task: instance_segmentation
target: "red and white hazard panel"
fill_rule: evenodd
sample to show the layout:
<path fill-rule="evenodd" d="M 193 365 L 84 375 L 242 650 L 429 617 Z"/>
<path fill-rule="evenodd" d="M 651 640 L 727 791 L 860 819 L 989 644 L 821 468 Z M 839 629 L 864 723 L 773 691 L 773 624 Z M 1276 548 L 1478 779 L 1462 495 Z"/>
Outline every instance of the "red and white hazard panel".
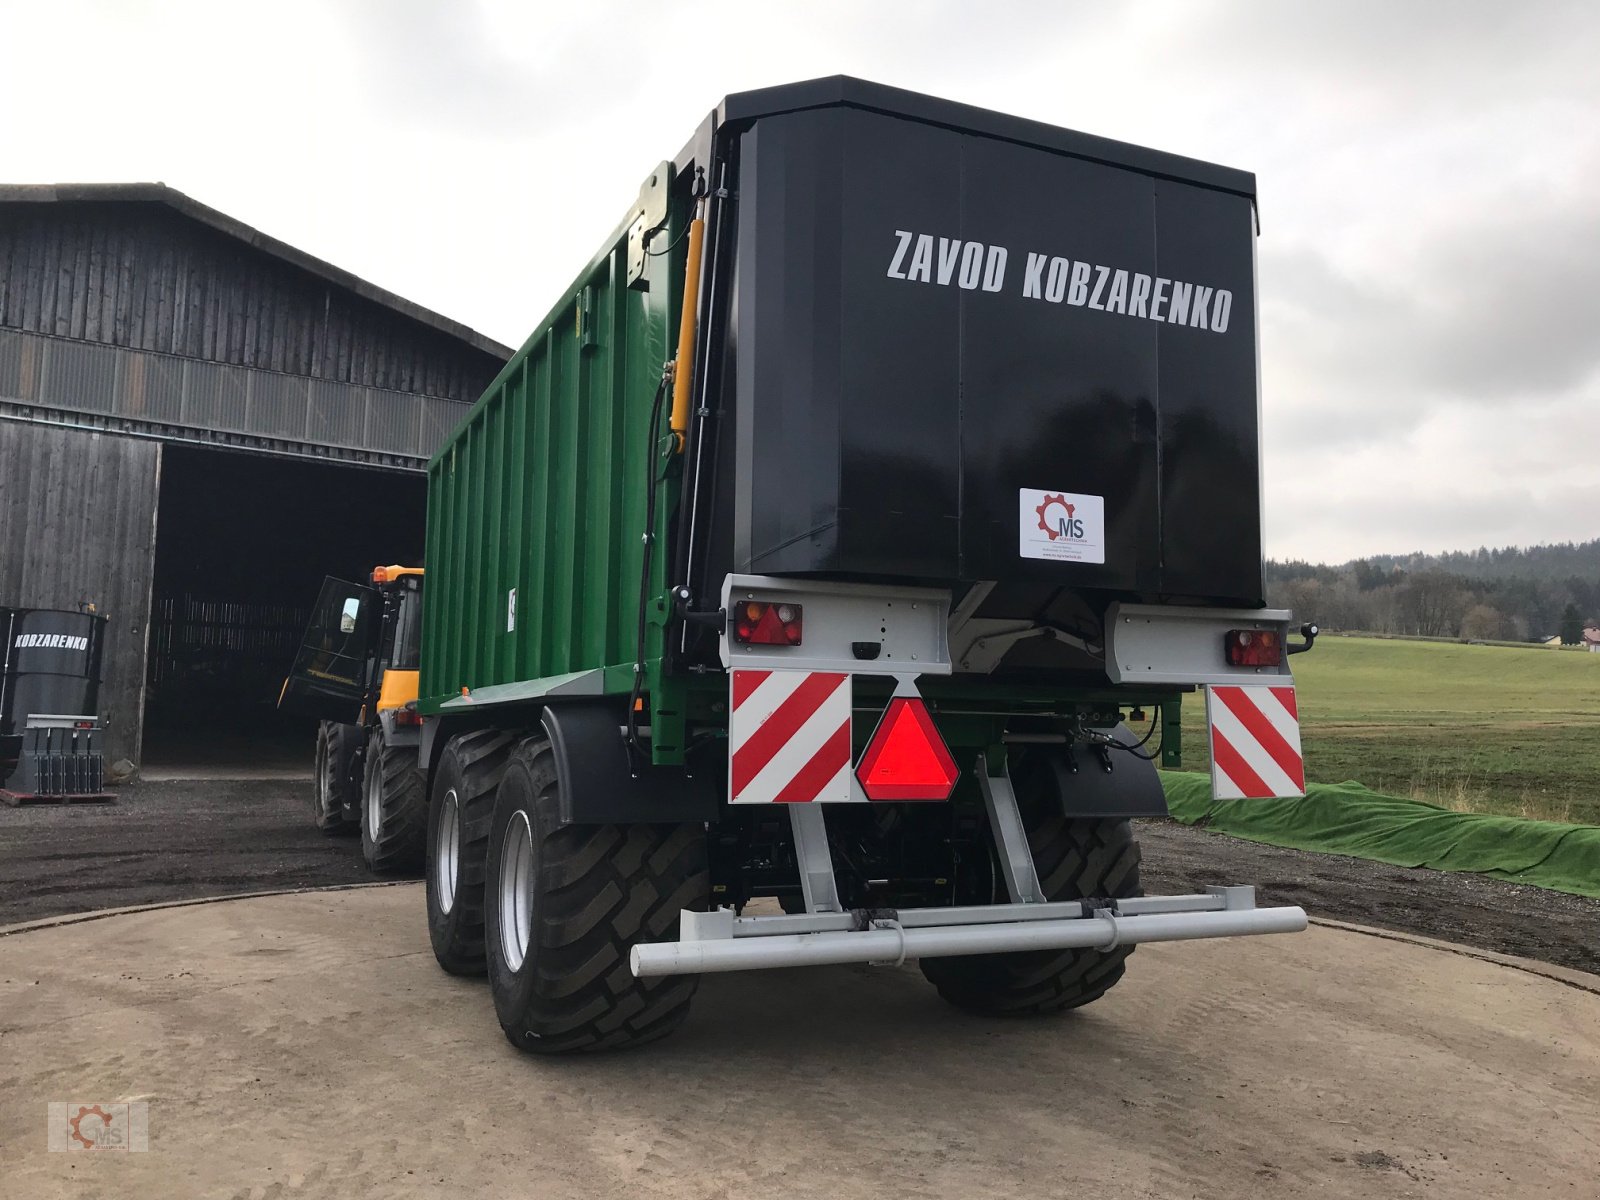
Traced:
<path fill-rule="evenodd" d="M 735 670 L 731 672 L 730 757 L 730 802 L 737 804 L 835 802 L 852 800 L 851 677 L 845 673 L 792 670 Z"/>
<path fill-rule="evenodd" d="M 1218 799 L 1296 797 L 1305 795 L 1304 771 L 1294 686 L 1216 685 L 1205 688 L 1210 743 L 1213 798 Z"/>

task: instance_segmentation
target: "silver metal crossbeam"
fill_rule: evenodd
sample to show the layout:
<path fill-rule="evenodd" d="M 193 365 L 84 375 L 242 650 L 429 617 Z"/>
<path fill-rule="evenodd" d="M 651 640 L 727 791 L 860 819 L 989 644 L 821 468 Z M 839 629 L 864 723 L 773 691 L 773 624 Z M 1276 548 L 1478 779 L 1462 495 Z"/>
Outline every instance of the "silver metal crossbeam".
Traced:
<path fill-rule="evenodd" d="M 860 928 L 856 914 L 836 913 L 742 918 L 725 908 L 713 913 L 682 912 L 679 942 L 636 945 L 630 956 L 635 976 L 720 972 L 786 966 L 820 965 L 1066 948 L 1108 949 L 1129 944 L 1302 931 L 1308 923 L 1301 907 L 1255 908 L 1253 887 L 1210 888 L 1205 895 L 1133 898 L 1116 901 L 1116 912 L 1098 908 L 1087 915 L 1079 902 L 904 910 L 895 915 L 899 928 Z"/>

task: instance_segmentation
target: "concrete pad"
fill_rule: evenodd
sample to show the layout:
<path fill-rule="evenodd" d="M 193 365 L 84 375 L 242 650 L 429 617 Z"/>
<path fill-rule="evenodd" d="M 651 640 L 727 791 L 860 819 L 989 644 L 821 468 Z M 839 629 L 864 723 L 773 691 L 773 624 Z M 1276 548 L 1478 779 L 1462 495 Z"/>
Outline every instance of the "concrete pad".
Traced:
<path fill-rule="evenodd" d="M 982 1196 L 1209 1197 L 1594 1196 L 1600 1159 L 1600 996 L 1580 986 L 1458 953 L 1321 926 L 1293 936 L 1140 947 L 1125 982 L 1100 1004 L 1055 1020 L 1008 1022 L 970 1018 L 943 1005 L 914 969 L 846 968 L 708 977 L 687 1026 L 673 1039 L 635 1052 L 568 1060 L 525 1058 L 503 1041 L 484 984 L 438 972 L 427 946 L 419 885 L 271 897 L 132 913 L 0 936 L 0 1194 L 7 1196 L 524 1196 L 827 1197 Z M 148 1153 L 47 1152 L 48 1103 L 147 1102 Z"/>

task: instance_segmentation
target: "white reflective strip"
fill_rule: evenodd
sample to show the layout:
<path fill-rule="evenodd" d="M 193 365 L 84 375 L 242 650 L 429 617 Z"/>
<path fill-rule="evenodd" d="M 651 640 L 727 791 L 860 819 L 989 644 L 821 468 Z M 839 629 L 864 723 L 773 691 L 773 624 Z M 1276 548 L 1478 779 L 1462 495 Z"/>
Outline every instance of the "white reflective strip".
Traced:
<path fill-rule="evenodd" d="M 730 733 L 730 753 L 740 747 L 765 721 L 809 676 L 810 672 L 773 670 L 733 712 Z"/>
<path fill-rule="evenodd" d="M 730 798 L 733 803 L 771 803 L 810 761 L 828 740 L 849 724 L 851 717 L 851 681 L 847 677 L 781 748 L 738 795 Z M 845 768 L 817 793 L 816 800 L 820 802 L 847 801 L 851 799 L 849 784 L 849 756 L 847 752 Z M 807 673 L 797 673 L 803 680 Z"/>
<path fill-rule="evenodd" d="M 1208 692 L 1207 702 L 1208 716 L 1213 735 L 1220 734 L 1271 790 L 1273 795 L 1290 797 L 1302 795 L 1302 789 L 1277 763 L 1238 719 L 1220 698 Z M 1219 798 L 1241 798 L 1246 794 L 1241 790 L 1227 792 L 1219 786 L 1226 773 L 1214 770 L 1214 784 Z M 1274 697 L 1266 696 L 1265 700 L 1282 710 L 1282 706 Z M 1245 701 L 1253 703 L 1255 698 L 1245 692 Z"/>
<path fill-rule="evenodd" d="M 1266 717 L 1298 756 L 1301 752 L 1300 733 L 1297 719 L 1287 710 L 1282 702 L 1267 688 L 1244 688 L 1245 694 Z"/>

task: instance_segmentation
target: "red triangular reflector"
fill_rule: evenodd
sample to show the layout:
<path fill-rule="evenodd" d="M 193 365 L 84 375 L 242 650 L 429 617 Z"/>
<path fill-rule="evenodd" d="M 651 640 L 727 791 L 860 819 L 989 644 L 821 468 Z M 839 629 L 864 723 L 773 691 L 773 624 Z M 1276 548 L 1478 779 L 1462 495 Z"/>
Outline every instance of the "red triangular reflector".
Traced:
<path fill-rule="evenodd" d="M 857 776 L 870 801 L 910 800 L 947 800 L 960 773 L 921 698 L 893 697 L 857 766 Z"/>

